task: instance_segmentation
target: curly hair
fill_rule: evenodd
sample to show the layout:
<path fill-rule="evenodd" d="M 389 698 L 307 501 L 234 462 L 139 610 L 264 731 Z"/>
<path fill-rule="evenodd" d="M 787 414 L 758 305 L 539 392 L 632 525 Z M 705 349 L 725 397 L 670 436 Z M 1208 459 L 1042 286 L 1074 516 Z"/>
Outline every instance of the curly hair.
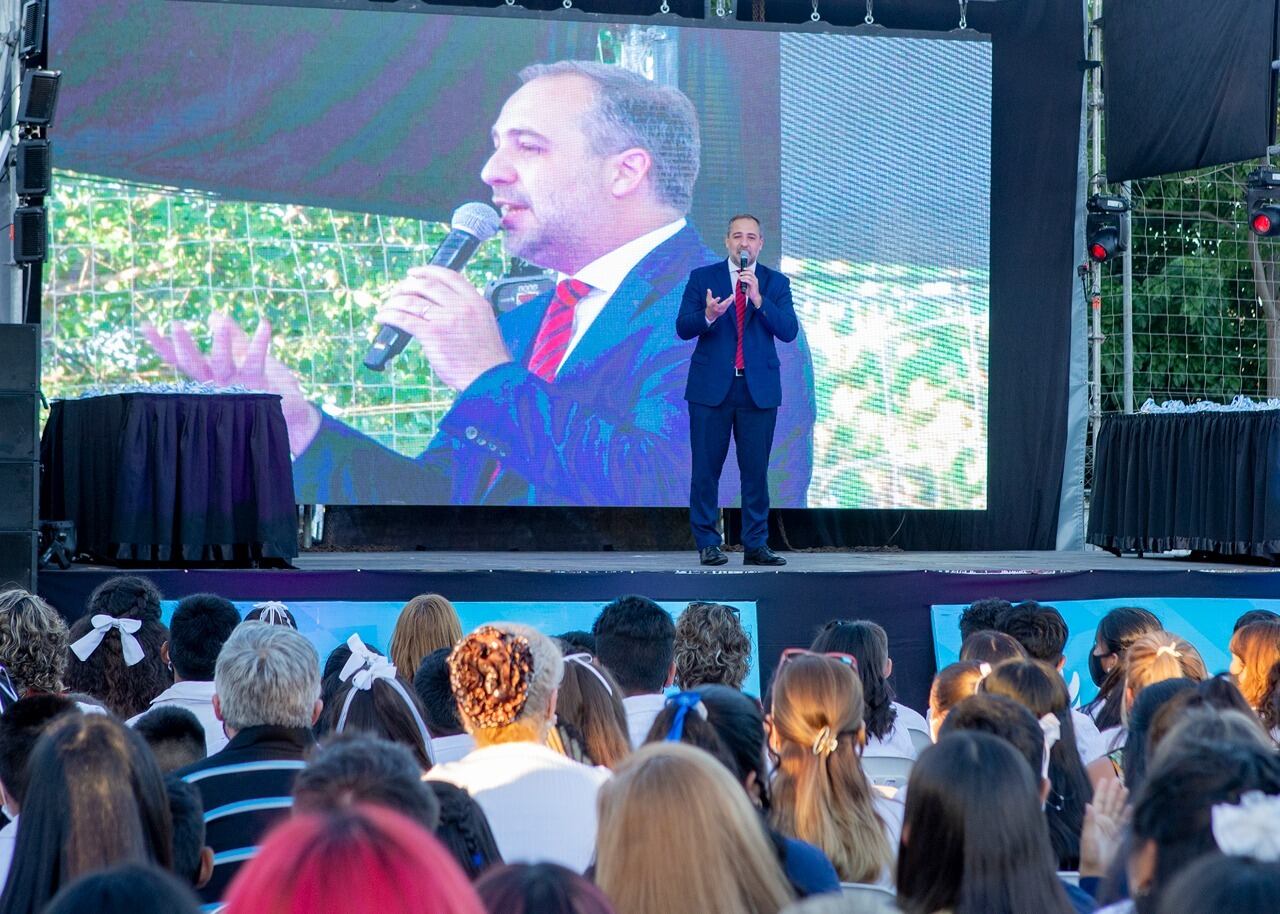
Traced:
<path fill-rule="evenodd" d="M 530 627 L 513 623 L 497 623 L 483 626 L 463 638 L 449 657 L 450 681 L 466 729 L 485 743 L 523 741 L 528 738 L 527 729 L 540 730 L 549 724 L 554 694 L 563 677 L 563 659 L 559 650 L 550 639 Z"/>
<path fill-rule="evenodd" d="M 691 602 L 681 614 L 675 627 L 675 680 L 681 689 L 690 689 L 700 685 L 721 684 L 740 689 L 751 667 L 751 638 L 742 625 L 735 610 L 720 603 Z"/>
<path fill-rule="evenodd" d="M 126 720 L 147 710 L 152 699 L 172 684 L 172 676 L 161 656 L 161 647 L 168 638 L 168 632 L 161 620 L 160 593 L 150 581 L 137 576 L 122 576 L 107 580 L 92 592 L 88 602 L 86 613 L 72 625 L 69 636 L 72 643 L 90 632 L 94 614 L 104 614 L 117 618 L 138 619 L 143 623 L 135 636 L 143 649 L 143 659 L 132 666 L 125 664 L 120 633 L 111 630 L 84 662 L 70 652 L 66 673 L 66 684 L 69 691 L 85 693 L 102 701 L 111 712 Z"/>
<path fill-rule="evenodd" d="M 59 613 L 43 599 L 22 589 L 11 589 L 0 592 L 0 662 L 8 671 L 20 695 L 35 692 L 57 693 L 63 691 L 69 641 L 67 625 Z"/>

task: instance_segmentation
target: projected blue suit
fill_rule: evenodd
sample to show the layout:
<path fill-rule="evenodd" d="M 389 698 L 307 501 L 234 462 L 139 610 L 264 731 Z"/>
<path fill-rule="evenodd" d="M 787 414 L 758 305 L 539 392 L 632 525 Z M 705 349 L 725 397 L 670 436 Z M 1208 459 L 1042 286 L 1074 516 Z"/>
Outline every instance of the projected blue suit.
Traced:
<path fill-rule="evenodd" d="M 694 268 L 717 258 L 689 226 L 655 248 L 631 271 L 549 384 L 525 368 L 551 296 L 537 298 L 502 316 L 498 325 L 513 361 L 487 371 L 457 397 L 427 449 L 415 459 L 393 451 L 327 415 L 315 440 L 293 465 L 298 502 L 366 504 L 615 505 L 679 506 L 687 503 L 690 456 L 684 393 L 689 371 L 690 347 L 672 332 L 684 280 Z M 784 364 L 783 379 L 789 401 L 798 405 L 783 424 L 771 471 L 779 505 L 803 507 L 812 470 L 813 382 L 809 351 L 802 344 Z"/>

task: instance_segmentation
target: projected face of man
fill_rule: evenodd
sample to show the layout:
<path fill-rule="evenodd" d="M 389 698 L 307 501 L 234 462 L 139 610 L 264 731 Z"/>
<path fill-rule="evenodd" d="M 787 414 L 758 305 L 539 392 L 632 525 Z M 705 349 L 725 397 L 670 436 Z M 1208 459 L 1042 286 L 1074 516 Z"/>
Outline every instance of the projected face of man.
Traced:
<path fill-rule="evenodd" d="M 595 109 L 597 88 L 591 80 L 573 73 L 535 78 L 516 91 L 505 103 L 492 130 L 494 149 L 480 176 L 493 190 L 493 203 L 501 209 L 505 250 L 536 265 L 570 274 L 654 226 L 640 225 L 631 217 L 650 195 L 645 182 L 651 163 L 647 151 L 635 148 L 604 156 L 595 151 L 584 128 Z"/>

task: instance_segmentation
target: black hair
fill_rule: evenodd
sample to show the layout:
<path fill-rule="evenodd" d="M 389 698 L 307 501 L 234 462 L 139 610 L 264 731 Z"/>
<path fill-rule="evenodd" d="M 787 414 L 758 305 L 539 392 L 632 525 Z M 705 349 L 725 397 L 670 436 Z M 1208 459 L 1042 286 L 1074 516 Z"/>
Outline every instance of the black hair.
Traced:
<path fill-rule="evenodd" d="M 256 605 L 245 614 L 244 621 L 262 621 L 268 624 L 278 624 L 297 630 L 298 626 L 295 615 L 283 604 L 275 601 L 267 601 Z"/>
<path fill-rule="evenodd" d="M 293 786 L 294 808 L 300 811 L 327 812 L 365 802 L 391 809 L 409 817 L 427 830 L 434 832 L 440 823 L 440 805 L 435 795 L 422 779 L 422 771 L 417 759 L 409 749 L 402 745 L 374 737 L 341 735 L 329 739 L 312 757 L 305 768 L 295 778 Z"/>
<path fill-rule="evenodd" d="M 90 872 L 123 863 L 155 863 L 167 869 L 172 865 L 172 821 L 162 775 L 141 737 L 107 714 L 64 714 L 42 733 L 27 764 L 41 775 L 30 782 L 23 807 L 10 873 L 0 900 L 0 910 L 8 914 L 38 914 L 62 887 Z"/>
<path fill-rule="evenodd" d="M 88 911 L 97 914 L 196 914 L 200 910 L 199 903 L 192 890 L 173 875 L 157 867 L 134 864 L 114 867 L 87 875 L 70 884 L 56 895 L 42 914 L 83 914 Z"/>
<path fill-rule="evenodd" d="M 161 705 L 143 714 L 132 727 L 146 742 L 151 749 L 163 773 L 170 773 L 207 757 L 206 735 L 204 727 L 194 713 L 187 708 Z"/>
<path fill-rule="evenodd" d="M 173 873 L 194 887 L 199 884 L 202 853 L 205 846 L 205 833 L 204 812 L 202 796 L 195 787 L 179 778 L 170 776 L 164 780 L 173 827 Z"/>
<path fill-rule="evenodd" d="M 473 880 L 490 866 L 503 861 L 485 814 L 476 801 L 464 790 L 445 781 L 427 780 L 426 784 L 434 793 L 439 804 L 440 820 L 434 834 L 459 864 L 469 879 Z"/>
<path fill-rule="evenodd" d="M 614 914 L 614 908 L 602 891 L 580 874 L 558 864 L 544 863 L 505 864 L 491 867 L 477 882 L 475 888 L 486 910 L 495 914 Z"/>
<path fill-rule="evenodd" d="M 433 762 L 430 753 L 429 734 L 424 734 L 419 722 L 425 717 L 420 701 L 414 693 L 399 683 L 375 678 L 368 689 L 361 689 L 349 682 L 333 696 L 332 703 L 324 706 L 319 727 L 324 734 L 346 733 L 370 735 L 402 745 L 411 751 L 421 772 L 431 769 Z M 337 728 L 345 706 L 346 718 L 341 731 Z"/>
<path fill-rule="evenodd" d="M 321 671 L 321 688 L 320 699 L 323 704 L 323 709 L 313 728 L 315 735 L 319 737 L 329 734 L 338 718 L 327 713 L 338 699 L 339 694 L 345 692 L 348 684 L 340 678 L 341 671 L 352 654 L 350 647 L 344 642 L 334 648 L 326 658 Z M 383 654 L 374 645 L 365 645 L 369 650 L 376 654 Z"/>
<path fill-rule="evenodd" d="M 1239 617 L 1235 622 L 1233 626 L 1233 634 L 1247 625 L 1259 622 L 1280 622 L 1280 615 L 1272 611 L 1261 609 L 1254 609 L 1246 612 Z"/>
<path fill-rule="evenodd" d="M 944 909 L 956 914 L 1071 914 L 1073 909 L 1058 878 L 1040 806 L 1038 783 L 1021 755 L 1002 739 L 981 732 L 955 732 L 923 751 L 912 769 L 908 784 L 903 834 L 897 871 L 898 902 L 905 914 L 933 914 Z"/>
<path fill-rule="evenodd" d="M 964 699 L 953 707 L 939 729 L 939 741 L 953 733 L 966 732 L 984 732 L 1007 741 L 1027 762 L 1038 786 L 1042 778 L 1045 748 L 1044 734 L 1032 712 L 1015 700 L 1003 695 L 980 693 Z"/>
<path fill-rule="evenodd" d="M 172 684 L 172 677 L 161 656 L 161 647 L 170 637 L 161 620 L 160 592 L 149 580 L 135 576 L 121 576 L 108 579 L 91 593 L 85 612 L 70 628 L 69 639 L 73 644 L 92 630 L 92 617 L 97 614 L 142 621 L 141 627 L 133 636 L 144 650 L 142 659 L 131 666 L 124 661 L 120 631 L 110 630 L 89 657 L 82 662 L 74 653 L 70 653 L 64 678 L 68 691 L 86 693 L 102 701 L 108 709 L 122 719 L 129 719 L 147 710 L 152 699 Z"/>
<path fill-rule="evenodd" d="M 169 656 L 175 672 L 184 680 L 213 681 L 216 661 L 221 648 L 241 620 L 238 610 L 229 600 L 211 593 L 201 593 L 188 596 L 178 603 L 170 622 L 169 637 Z"/>
<path fill-rule="evenodd" d="M 1153 717 L 1162 706 L 1180 692 L 1196 689 L 1196 683 L 1189 679 L 1177 678 L 1153 683 L 1142 690 L 1135 699 L 1128 715 L 1128 726 L 1126 740 L 1122 753 L 1122 768 L 1125 785 L 1132 793 L 1137 790 L 1146 774 L 1148 733 Z"/>
<path fill-rule="evenodd" d="M 628 695 L 659 693 L 665 687 L 674 657 L 675 625 L 670 615 L 651 599 L 637 595 L 622 596 L 605 606 L 593 624 L 592 633 L 596 639 L 597 648 L 596 657 L 613 675 Z"/>
<path fill-rule="evenodd" d="M 596 655 L 596 639 L 592 633 L 580 630 L 573 630 L 555 636 L 555 640 L 559 641 L 563 651 L 566 655 L 574 653 L 586 653 Z"/>
<path fill-rule="evenodd" d="M 1090 672 L 1099 688 L 1098 693 L 1083 710 L 1091 715 L 1100 730 L 1121 726 L 1127 668 L 1125 655 L 1130 645 L 1142 635 L 1163 630 L 1158 618 L 1145 608 L 1125 606 L 1112 609 L 1101 618 L 1096 629 L 1095 642 L 1104 645 L 1109 653 L 1116 656 L 1118 661 L 1114 668 L 1099 681 L 1097 674 L 1102 672 L 1101 661 L 1090 651 Z"/>
<path fill-rule="evenodd" d="M 996 629 L 1013 637 L 1022 644 L 1031 658 L 1054 665 L 1062 658 L 1068 638 L 1068 629 L 1064 619 L 1056 608 L 1031 601 L 1027 601 L 1014 606 L 997 616 Z"/>
<path fill-rule="evenodd" d="M 958 624 L 962 641 L 966 639 L 976 632 L 984 630 L 992 630 L 996 628 L 996 619 L 1001 613 L 1007 611 L 1012 605 L 1009 601 L 999 598 L 987 598 L 973 602 L 961 613 Z"/>
<path fill-rule="evenodd" d="M 38 694 L 16 701 L 0 717 L 0 779 L 9 795 L 21 806 L 24 802 L 30 775 L 27 762 L 39 737 L 50 723 L 62 714 L 75 710 L 75 705 L 69 699 L 51 694 Z"/>
<path fill-rule="evenodd" d="M 1236 914 L 1273 914 L 1280 909 L 1280 864 L 1210 852 L 1197 860 L 1171 882 L 1158 909 L 1160 914 L 1216 914 L 1221 911 Z"/>
<path fill-rule="evenodd" d="M 1131 829 L 1135 844 L 1152 840 L 1156 847 L 1155 872 L 1150 891 L 1139 895 L 1140 886 L 1131 886 L 1139 914 L 1153 914 L 1173 878 L 1200 856 L 1216 849 L 1212 828 L 1212 810 L 1215 805 L 1238 803 L 1242 795 L 1255 790 L 1268 794 L 1280 794 L 1280 756 L 1273 750 L 1236 744 L 1191 740 L 1179 746 L 1150 771 L 1134 801 Z"/>
<path fill-rule="evenodd" d="M 884 629 L 876 623 L 865 620 L 847 621 L 834 619 L 821 629 L 810 646 L 810 650 L 820 653 L 832 652 L 849 654 L 857 660 L 857 671 L 863 687 L 864 707 L 864 721 L 869 738 L 884 739 L 893 731 L 897 716 L 893 703 L 895 694 L 883 671 L 888 661 L 888 640 Z"/>
<path fill-rule="evenodd" d="M 711 724 L 708 718 L 704 718 L 697 710 L 691 709 L 684 716 L 680 742 L 697 747 L 714 757 L 728 770 L 736 773 L 736 765 L 734 759 L 722 740 L 717 729 Z M 645 739 L 645 744 L 663 742 L 667 740 L 673 726 L 678 709 L 674 702 L 668 701 L 656 717 Z M 702 689 L 692 690 L 700 695 Z"/>
<path fill-rule="evenodd" d="M 425 722 L 433 737 L 457 735 L 464 732 L 451 686 L 448 659 L 452 649 L 445 647 L 426 654 L 413 678 L 413 688 L 422 704 Z"/>

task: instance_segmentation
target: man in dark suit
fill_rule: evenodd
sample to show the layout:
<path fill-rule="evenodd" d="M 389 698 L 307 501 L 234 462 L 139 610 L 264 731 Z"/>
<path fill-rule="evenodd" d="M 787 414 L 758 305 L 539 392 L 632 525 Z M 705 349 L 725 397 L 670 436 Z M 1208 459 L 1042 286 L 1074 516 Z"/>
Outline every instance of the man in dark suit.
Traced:
<path fill-rule="evenodd" d="M 677 334 L 683 339 L 698 339 L 691 361 L 685 395 L 689 409 L 692 468 L 690 492 L 690 521 L 702 565 L 721 565 L 727 561 L 716 526 L 720 477 L 732 438 L 736 445 L 742 495 L 744 564 L 785 566 L 786 561 L 767 546 L 769 496 L 768 469 L 778 409 L 782 401 L 781 363 L 775 342 L 792 343 L 800 333 L 787 277 L 756 262 L 764 241 L 758 218 L 745 213 L 731 218 L 725 241 L 729 259 L 692 271 L 686 285 L 677 322 Z"/>

